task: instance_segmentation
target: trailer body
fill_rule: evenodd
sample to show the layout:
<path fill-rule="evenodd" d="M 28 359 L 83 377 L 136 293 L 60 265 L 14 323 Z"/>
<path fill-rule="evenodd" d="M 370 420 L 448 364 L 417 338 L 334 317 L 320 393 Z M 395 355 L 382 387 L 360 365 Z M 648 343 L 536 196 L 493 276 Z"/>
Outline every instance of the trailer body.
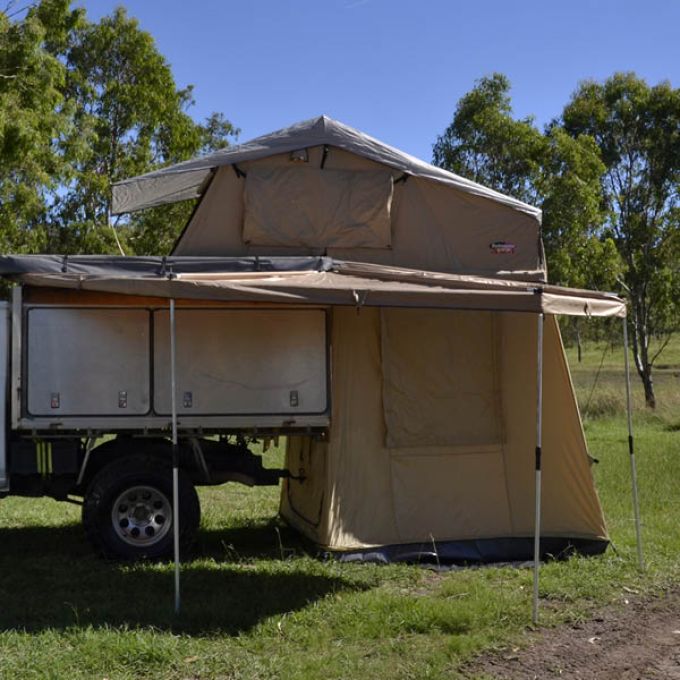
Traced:
<path fill-rule="evenodd" d="M 18 286 L 13 291 L 12 304 L 0 303 L 0 407 L 8 416 L 0 419 L 0 494 L 40 495 L 83 503 L 85 523 L 91 496 L 110 496 L 105 509 L 94 508 L 98 522 L 89 521 L 88 535 L 105 553 L 115 557 L 156 557 L 167 553 L 170 535 L 160 525 L 170 520 L 169 497 L 163 481 L 171 459 L 170 321 L 168 300 L 53 290 Z M 298 432 L 323 438 L 330 423 L 330 354 L 327 309 L 321 307 L 267 306 L 181 301 L 176 310 L 176 395 L 182 472 L 190 521 L 197 524 L 195 485 L 235 481 L 247 484 L 275 484 L 290 471 L 266 468 L 247 446 L 254 439 Z M 154 533 L 146 538 L 130 535 L 131 528 Z M 103 541 L 98 533 L 112 530 L 114 541 Z M 134 488 L 134 503 L 124 494 Z"/>

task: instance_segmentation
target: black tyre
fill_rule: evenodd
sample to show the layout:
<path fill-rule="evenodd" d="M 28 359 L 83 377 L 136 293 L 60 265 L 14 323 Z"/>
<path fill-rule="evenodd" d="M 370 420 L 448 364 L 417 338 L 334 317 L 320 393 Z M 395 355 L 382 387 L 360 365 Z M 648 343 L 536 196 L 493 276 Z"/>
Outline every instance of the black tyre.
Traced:
<path fill-rule="evenodd" d="M 108 558 L 129 560 L 158 559 L 170 557 L 173 553 L 172 472 L 170 464 L 157 457 L 148 455 L 134 455 L 119 459 L 106 466 L 95 475 L 86 492 L 82 513 L 83 523 L 87 537 L 97 550 Z M 194 486 L 180 471 L 179 479 L 180 547 L 183 553 L 191 546 L 200 522 L 200 505 Z"/>

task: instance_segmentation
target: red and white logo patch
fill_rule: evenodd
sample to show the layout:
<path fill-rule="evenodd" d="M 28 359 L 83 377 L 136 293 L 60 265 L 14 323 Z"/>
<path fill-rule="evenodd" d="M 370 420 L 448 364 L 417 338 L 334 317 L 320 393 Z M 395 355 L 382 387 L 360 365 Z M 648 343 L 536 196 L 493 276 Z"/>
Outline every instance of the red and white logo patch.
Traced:
<path fill-rule="evenodd" d="M 494 254 L 514 254 L 516 249 L 515 244 L 509 242 L 503 241 L 493 241 L 489 246 L 491 250 Z"/>

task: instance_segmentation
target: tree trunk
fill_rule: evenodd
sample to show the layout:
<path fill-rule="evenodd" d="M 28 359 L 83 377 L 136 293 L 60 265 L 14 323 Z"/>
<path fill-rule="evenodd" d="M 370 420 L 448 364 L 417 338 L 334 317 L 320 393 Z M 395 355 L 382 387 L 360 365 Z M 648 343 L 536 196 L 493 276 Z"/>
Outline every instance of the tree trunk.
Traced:
<path fill-rule="evenodd" d="M 654 409 L 656 408 L 656 401 L 655 397 L 653 381 L 651 371 L 651 366 L 648 371 L 641 375 L 642 382 L 644 387 L 645 399 L 646 404 L 649 408 Z"/>
<path fill-rule="evenodd" d="M 632 335 L 635 365 L 639 376 L 643 384 L 646 406 L 651 409 L 656 409 L 656 402 L 652 372 L 652 365 L 649 360 L 649 335 L 647 325 L 645 321 L 646 315 L 646 311 L 644 301 L 633 296 L 633 312 L 632 319 L 633 331 Z"/>

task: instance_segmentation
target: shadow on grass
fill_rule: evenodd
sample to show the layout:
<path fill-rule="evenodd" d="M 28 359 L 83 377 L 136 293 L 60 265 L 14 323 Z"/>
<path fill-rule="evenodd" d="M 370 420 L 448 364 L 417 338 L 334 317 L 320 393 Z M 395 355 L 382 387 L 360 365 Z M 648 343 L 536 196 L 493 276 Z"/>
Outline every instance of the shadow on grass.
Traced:
<path fill-rule="evenodd" d="M 286 559 L 291 557 L 305 555 L 318 556 L 318 549 L 300 534 L 286 526 L 276 519 L 265 521 L 248 522 L 240 525 L 225 527 L 221 529 L 204 529 L 200 531 L 192 552 L 195 556 L 212 558 L 219 561 L 238 562 L 247 559 Z"/>
<path fill-rule="evenodd" d="M 311 569 L 308 561 L 281 561 L 274 526 L 253 526 L 201 532 L 198 552 L 182 566 L 182 614 L 176 619 L 173 610 L 173 567 L 172 563 L 133 565 L 105 561 L 93 555 L 79 525 L 0 529 L 0 630 L 37 630 L 92 626 L 132 627 L 152 627 L 197 635 L 223 634 L 236 635 L 248 631 L 266 619 L 299 610 L 331 593 L 361 588 L 358 584 Z M 239 560 L 234 560 L 234 553 L 223 547 L 238 546 Z"/>

